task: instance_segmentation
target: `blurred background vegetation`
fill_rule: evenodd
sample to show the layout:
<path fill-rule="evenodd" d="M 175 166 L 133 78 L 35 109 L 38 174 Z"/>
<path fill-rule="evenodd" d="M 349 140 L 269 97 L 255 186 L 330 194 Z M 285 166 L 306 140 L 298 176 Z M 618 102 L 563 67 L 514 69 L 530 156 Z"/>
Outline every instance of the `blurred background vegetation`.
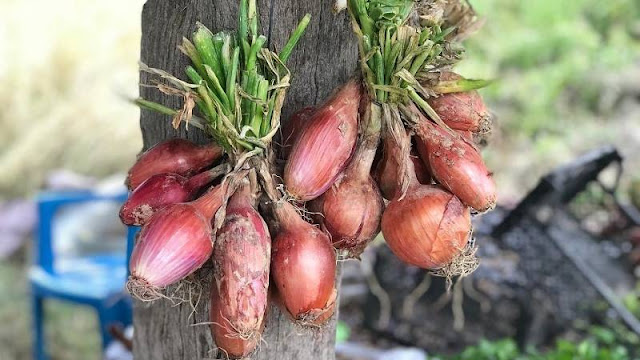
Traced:
<path fill-rule="evenodd" d="M 502 204 L 513 204 L 550 169 L 599 144 L 614 143 L 627 157 L 625 184 L 640 172 L 640 95 L 640 3 L 636 0 L 537 0 L 533 1 L 479 0 L 471 2 L 486 20 L 486 27 L 468 41 L 467 59 L 458 70 L 468 77 L 497 79 L 493 85 L 482 91 L 497 118 L 497 130 L 485 155 L 499 182 Z M 135 96 L 137 92 L 141 0 L 79 1 L 3 0 L 0 6 L 0 108 L 0 200 L 33 195 L 51 169 L 63 168 L 99 178 L 126 170 L 141 147 L 137 109 L 122 100 L 121 95 Z M 30 342 L 29 315 L 24 270 L 29 260 L 22 254 L 0 264 L 0 359 L 28 359 Z M 91 330 L 96 324 L 92 313 L 54 302 L 47 309 L 52 315 L 49 326 L 66 329 L 55 333 L 52 342 L 54 357 L 61 359 L 92 359 L 100 344 Z M 511 343 L 495 344 L 496 351 L 514 351 Z M 485 351 L 488 344 L 468 351 Z"/>
<path fill-rule="evenodd" d="M 47 173 L 53 169 L 64 168 L 84 174 L 102 177 L 126 170 L 142 146 L 136 109 L 119 98 L 124 94 L 131 96 L 137 94 L 140 23 L 141 0 L 84 1 L 74 0 L 47 1 L 29 0 L 3 0 L 0 5 L 0 153 L 0 194 L 6 198 L 33 194 L 42 183 Z"/>
<path fill-rule="evenodd" d="M 498 178 L 501 200 L 509 202 L 521 196 L 536 183 L 539 177 L 554 167 L 600 144 L 613 143 L 626 155 L 627 166 L 626 183 L 640 172 L 640 163 L 635 155 L 640 151 L 640 128 L 638 98 L 640 91 L 640 2 L 633 0 L 576 0 L 568 1 L 546 0 L 526 1 L 485 0 L 471 2 L 476 9 L 487 21 L 483 29 L 467 43 L 467 58 L 458 69 L 467 76 L 494 78 L 497 82 L 482 92 L 496 115 L 499 130 L 484 155 Z"/>

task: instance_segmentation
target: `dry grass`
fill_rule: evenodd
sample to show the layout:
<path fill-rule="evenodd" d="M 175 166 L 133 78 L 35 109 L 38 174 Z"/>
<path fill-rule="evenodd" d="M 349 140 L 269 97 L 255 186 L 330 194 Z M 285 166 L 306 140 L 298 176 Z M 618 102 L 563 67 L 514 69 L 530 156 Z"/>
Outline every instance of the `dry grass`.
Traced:
<path fill-rule="evenodd" d="M 39 187 L 48 171 L 57 168 L 67 168 L 87 175 L 104 176 L 125 170 L 141 147 L 137 109 L 120 99 L 119 94 L 137 95 L 137 61 L 139 52 L 141 0 L 81 1 L 68 0 L 50 1 L 24 0 L 6 0 L 0 3 L 0 84 L 0 147 L 0 192 L 3 198 L 29 194 Z"/>

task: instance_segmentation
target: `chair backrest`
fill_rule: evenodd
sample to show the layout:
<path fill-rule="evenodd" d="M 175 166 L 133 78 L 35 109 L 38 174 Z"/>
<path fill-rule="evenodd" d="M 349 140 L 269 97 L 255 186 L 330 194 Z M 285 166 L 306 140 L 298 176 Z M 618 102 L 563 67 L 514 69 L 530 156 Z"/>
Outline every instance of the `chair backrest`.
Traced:
<path fill-rule="evenodd" d="M 125 201 L 128 193 L 124 192 L 113 194 L 101 194 L 89 191 L 66 191 L 64 192 L 46 192 L 40 193 L 37 197 L 37 204 L 39 221 L 38 230 L 36 238 L 36 249 L 34 262 L 47 272 L 54 273 L 54 254 L 52 230 L 56 212 L 64 206 L 74 204 L 103 201 L 116 202 L 121 203 Z"/>

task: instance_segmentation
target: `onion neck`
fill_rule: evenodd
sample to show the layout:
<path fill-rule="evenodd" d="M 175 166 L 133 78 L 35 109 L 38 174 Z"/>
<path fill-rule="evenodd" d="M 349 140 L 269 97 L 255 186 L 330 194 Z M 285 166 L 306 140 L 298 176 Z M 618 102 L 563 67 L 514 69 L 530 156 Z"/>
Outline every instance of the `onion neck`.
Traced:
<path fill-rule="evenodd" d="M 386 128 L 385 139 L 385 143 L 390 145 L 390 161 L 394 161 L 396 166 L 397 192 L 394 197 L 401 199 L 405 196 L 408 189 L 419 185 L 413 163 L 410 158 L 411 144 L 411 138 L 405 129 L 397 107 L 385 106 L 385 121 Z"/>
<path fill-rule="evenodd" d="M 205 145 L 201 146 L 198 147 L 197 152 L 200 156 L 201 158 L 206 159 L 212 159 L 212 162 L 219 158 L 223 155 L 223 148 L 219 146 L 219 145 L 215 143 Z"/>
<path fill-rule="evenodd" d="M 227 208 L 227 210 L 247 208 L 247 207 L 254 208 L 254 203 L 253 198 L 252 188 L 248 181 L 243 181 L 238 187 L 229 201 Z"/>
<path fill-rule="evenodd" d="M 227 173 L 230 169 L 229 164 L 224 164 L 214 167 L 214 168 L 198 174 L 192 177 L 186 182 L 185 186 L 187 190 L 191 192 L 196 191 L 211 183 L 215 179 Z"/>
<path fill-rule="evenodd" d="M 361 128 L 361 136 L 356 151 L 346 172 L 349 175 L 363 180 L 368 179 L 376 154 L 380 139 L 382 120 L 382 111 L 380 106 L 372 102 L 368 102 L 365 106 Z"/>
<path fill-rule="evenodd" d="M 355 153 L 349 165 L 349 166 L 345 172 L 348 179 L 352 179 L 351 178 L 363 180 L 368 179 L 372 165 L 376 155 L 376 147 L 367 146 L 369 145 L 364 142 L 359 143 Z"/>
<path fill-rule="evenodd" d="M 296 210 L 293 205 L 287 202 L 280 202 L 274 205 L 274 211 L 279 221 L 281 230 L 291 229 L 295 227 L 301 227 L 299 226 L 310 225 L 305 221 L 303 220 Z"/>
<path fill-rule="evenodd" d="M 224 195 L 228 186 L 226 182 L 224 182 L 221 184 L 211 188 L 203 195 L 199 198 L 190 203 L 197 208 L 204 217 L 208 219 L 212 219 L 215 214 L 222 204 Z"/>
<path fill-rule="evenodd" d="M 408 178 L 408 189 L 410 189 L 420 185 L 420 183 L 418 180 L 415 167 L 413 161 L 408 157 L 411 155 L 407 155 L 405 161 L 406 167 L 406 171 Z"/>

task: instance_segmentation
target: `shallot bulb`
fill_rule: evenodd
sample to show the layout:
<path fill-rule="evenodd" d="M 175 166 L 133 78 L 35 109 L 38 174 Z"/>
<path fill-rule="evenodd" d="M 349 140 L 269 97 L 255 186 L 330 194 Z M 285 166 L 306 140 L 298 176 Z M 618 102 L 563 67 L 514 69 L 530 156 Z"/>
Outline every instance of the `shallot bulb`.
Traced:
<path fill-rule="evenodd" d="M 253 206 L 253 199 L 249 186 L 245 185 L 236 191 L 228 203 L 225 221 L 217 234 L 214 258 L 214 285 L 217 298 L 212 303 L 212 318 L 218 318 L 218 324 L 214 325 L 213 334 L 219 347 L 237 356 L 243 356 L 255 346 L 260 334 L 267 306 L 271 244 L 271 240 L 267 226 L 263 219 Z M 244 342 L 232 342 L 229 349 L 224 347 L 225 340 L 220 338 L 220 331 Z M 216 325 L 222 329 L 215 329 Z"/>
<path fill-rule="evenodd" d="M 443 122 L 448 125 L 451 129 L 465 131 L 469 131 L 479 133 L 487 133 L 491 131 L 491 116 L 480 94 L 474 90 L 470 91 L 444 94 L 437 97 L 429 98 L 427 101 Z M 441 80 L 457 80 L 462 78 L 458 75 L 450 72 L 446 72 L 441 74 Z"/>
<path fill-rule="evenodd" d="M 303 130 L 308 123 L 308 121 L 316 111 L 315 107 L 306 107 L 294 113 L 282 127 L 282 159 L 287 159 L 291 151 L 293 146 Z"/>
<path fill-rule="evenodd" d="M 210 220 L 207 219 L 191 205 L 182 203 L 175 205 L 157 213 L 142 230 L 138 241 L 132 253 L 130 265 L 131 275 L 131 281 L 139 281 L 143 286 L 164 287 L 174 283 L 192 273 L 203 265 L 212 254 L 212 245 Z"/>
<path fill-rule="evenodd" d="M 154 175 L 165 173 L 173 173 L 184 176 L 190 176 L 209 166 L 221 157 L 223 153 L 222 148 L 215 144 L 211 144 L 203 146 L 199 146 L 187 140 L 181 139 L 172 139 L 160 143 L 151 148 L 139 156 L 136 162 L 129 171 L 125 183 L 129 189 L 133 190 L 139 186 L 140 184 Z"/>
<path fill-rule="evenodd" d="M 398 191 L 395 197 L 388 205 L 383 215 L 381 224 L 383 236 L 392 251 L 403 261 L 409 264 L 423 268 L 434 270 L 446 267 L 461 255 L 465 254 L 466 247 L 471 230 L 471 218 L 469 209 L 465 206 L 452 194 L 437 186 L 420 184 L 417 180 L 413 166 L 409 158 L 409 146 L 410 140 L 408 135 L 398 137 L 398 143 L 402 144 L 401 151 L 396 152 L 394 157 L 405 174 L 400 174 L 408 180 L 407 191 Z"/>
<path fill-rule="evenodd" d="M 232 328 L 230 322 L 221 309 L 222 304 L 221 299 L 216 286 L 213 283 L 211 287 L 210 304 L 210 312 L 209 317 L 211 322 L 210 327 L 216 345 L 229 359 L 238 359 L 246 357 L 254 351 L 261 337 L 261 334 L 264 328 L 264 318 L 257 331 L 245 338 L 239 335 L 236 330 Z"/>
<path fill-rule="evenodd" d="M 176 174 L 160 174 L 154 175 L 145 181 L 133 191 L 121 208 L 119 215 L 122 222 L 126 225 L 140 226 L 145 224 L 154 213 L 163 208 L 172 204 L 189 201 L 195 196 L 198 191 L 228 170 L 228 166 L 223 166 L 206 171 L 191 178 L 189 178 Z"/>
<path fill-rule="evenodd" d="M 356 153 L 341 179 L 336 182 L 329 190 L 312 202 L 311 208 L 320 213 L 319 220 L 331 236 L 331 240 L 335 248 L 345 251 L 348 257 L 358 257 L 367 245 L 380 230 L 380 220 L 384 206 L 383 198 L 377 185 L 369 174 L 376 152 L 375 144 L 369 147 L 361 142 Z"/>
<path fill-rule="evenodd" d="M 435 270 L 446 266 L 465 250 L 471 231 L 470 211 L 452 194 L 437 186 L 431 185 L 421 185 L 413 183 L 403 199 L 397 198 L 389 203 L 382 217 L 382 231 L 385 239 L 390 248 L 396 256 L 406 263 L 423 268 Z"/>
<path fill-rule="evenodd" d="M 451 134 L 423 117 L 421 122 L 416 127 L 417 134 L 426 149 L 429 167 L 436 180 L 455 195 L 466 205 L 480 212 L 492 209 L 496 203 L 496 186 L 491 174 L 487 169 L 478 151 L 466 141 L 458 136 Z"/>
<path fill-rule="evenodd" d="M 358 82 L 351 80 L 341 88 L 338 92 L 316 111 L 308 121 L 306 126 L 293 146 L 284 170 L 284 182 L 289 193 L 299 201 L 308 201 L 316 198 L 326 191 L 335 181 L 339 175 L 345 168 L 351 156 L 356 143 L 358 131 L 358 111 L 361 94 L 361 88 Z"/>
<path fill-rule="evenodd" d="M 153 300 L 158 297 L 158 289 L 173 284 L 197 270 L 208 260 L 213 251 L 211 219 L 222 204 L 226 185 L 223 184 L 213 188 L 200 198 L 192 202 L 174 204 L 155 213 L 142 229 L 132 253 L 129 266 L 131 274 L 127 286 L 130 292 L 141 299 Z"/>
<path fill-rule="evenodd" d="M 337 294 L 335 286 L 336 257 L 328 236 L 314 226 L 304 221 L 290 203 L 276 203 L 275 213 L 280 223 L 280 229 L 273 243 L 272 261 L 271 266 L 272 278 L 278 290 L 279 296 L 287 310 L 296 321 L 303 324 L 319 325 L 331 317 L 334 311 Z"/>

